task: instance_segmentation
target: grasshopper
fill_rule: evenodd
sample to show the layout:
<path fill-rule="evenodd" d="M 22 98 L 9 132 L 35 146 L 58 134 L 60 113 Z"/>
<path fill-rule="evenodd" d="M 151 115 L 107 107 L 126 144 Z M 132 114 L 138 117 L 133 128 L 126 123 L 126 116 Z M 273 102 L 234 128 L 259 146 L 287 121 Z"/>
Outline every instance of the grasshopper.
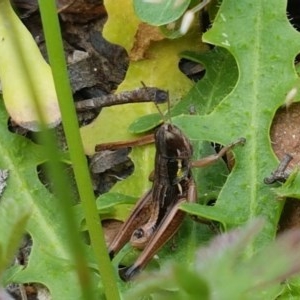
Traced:
<path fill-rule="evenodd" d="M 136 275 L 144 268 L 157 252 L 178 230 L 186 214 L 178 208 L 182 202 L 195 202 L 197 198 L 195 183 L 191 171 L 191 167 L 204 167 L 214 162 L 220 158 L 235 145 L 245 143 L 245 139 L 241 138 L 234 142 L 222 148 L 220 152 L 197 161 L 192 161 L 193 148 L 189 140 L 178 127 L 169 123 L 165 123 L 156 130 L 154 136 L 154 140 L 156 149 L 155 162 L 155 166 L 153 174 L 153 184 L 151 189 L 139 199 L 133 210 L 109 246 L 109 254 L 112 259 L 128 241 L 132 246 L 143 250 L 132 266 L 120 269 L 120 275 L 122 279 L 126 281 L 131 279 Z"/>
<path fill-rule="evenodd" d="M 153 182 L 152 187 L 148 192 L 139 199 L 128 218 L 123 224 L 121 228 L 109 246 L 109 254 L 112 259 L 128 241 L 135 247 L 143 250 L 132 266 L 124 268 L 120 270 L 120 275 L 125 281 L 129 280 L 139 273 L 148 263 L 162 246 L 177 232 L 186 214 L 178 208 L 182 202 L 195 202 L 197 198 L 195 183 L 191 171 L 191 167 L 203 167 L 211 164 L 220 158 L 229 150 L 237 144 L 244 144 L 246 139 L 242 138 L 222 148 L 220 152 L 197 161 L 192 161 L 193 148 L 189 140 L 179 128 L 170 123 L 164 123 L 154 133 L 130 142 L 119 142 L 96 145 L 95 150 L 99 151 L 107 149 L 116 149 L 150 143 L 154 141 L 156 149 L 154 171 L 151 177 Z M 168 92 L 155 88 L 146 87 L 143 83 L 143 88 L 128 92 L 116 95 L 110 95 L 104 98 L 97 98 L 85 100 L 77 104 L 76 108 L 79 110 L 100 108 L 104 106 L 136 102 L 153 101 L 162 115 L 157 105 L 158 104 L 168 101 Z"/>

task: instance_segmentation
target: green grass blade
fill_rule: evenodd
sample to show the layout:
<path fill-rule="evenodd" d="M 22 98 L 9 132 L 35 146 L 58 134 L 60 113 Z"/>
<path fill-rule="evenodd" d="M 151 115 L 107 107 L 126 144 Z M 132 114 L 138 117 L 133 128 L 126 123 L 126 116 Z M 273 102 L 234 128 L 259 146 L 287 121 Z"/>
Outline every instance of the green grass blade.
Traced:
<path fill-rule="evenodd" d="M 73 103 L 72 95 L 68 78 L 62 43 L 56 9 L 54 1 L 39 1 L 42 20 L 49 58 L 52 69 L 61 111 L 64 129 L 69 149 L 79 193 L 81 198 L 85 214 L 87 225 L 98 266 L 102 279 L 105 292 L 107 299 L 119 299 L 119 295 L 114 274 L 107 253 L 102 229 L 99 225 L 99 219 L 97 212 L 93 191 L 80 137 L 78 124 Z M 93 299 L 89 296 L 91 291 L 87 289 L 85 295 L 85 299 Z M 79 253 L 77 253 L 77 260 L 80 261 L 80 257 L 78 257 Z M 85 281 L 81 281 L 83 285 L 88 283 Z"/>

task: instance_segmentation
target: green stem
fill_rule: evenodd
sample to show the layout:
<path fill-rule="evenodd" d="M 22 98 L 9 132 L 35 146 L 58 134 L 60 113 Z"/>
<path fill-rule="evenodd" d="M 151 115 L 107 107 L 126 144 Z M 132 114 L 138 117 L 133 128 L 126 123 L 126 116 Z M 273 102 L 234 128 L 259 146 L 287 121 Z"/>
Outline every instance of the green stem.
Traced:
<path fill-rule="evenodd" d="M 94 195 L 82 143 L 79 132 L 79 128 L 68 77 L 67 69 L 64 54 L 57 13 L 54 0 L 43 1 L 39 0 L 40 10 L 50 63 L 51 65 L 62 117 L 62 121 L 70 153 L 72 163 L 79 193 L 84 210 L 87 225 L 92 245 L 104 288 L 105 294 L 107 299 L 120 299 L 119 293 L 114 272 L 108 256 L 102 228 L 99 224 L 99 218 L 97 211 Z"/>

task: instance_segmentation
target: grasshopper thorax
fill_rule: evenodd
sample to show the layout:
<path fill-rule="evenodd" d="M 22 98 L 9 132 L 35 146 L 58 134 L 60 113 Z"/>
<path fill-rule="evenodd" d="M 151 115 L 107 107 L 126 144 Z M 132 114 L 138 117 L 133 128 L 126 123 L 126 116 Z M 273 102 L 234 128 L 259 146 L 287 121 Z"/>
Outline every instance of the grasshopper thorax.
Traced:
<path fill-rule="evenodd" d="M 189 140 L 180 129 L 176 126 L 169 123 L 165 123 L 159 127 L 155 133 L 156 157 L 156 163 L 161 167 L 157 171 L 157 179 L 160 174 L 167 174 L 169 181 L 171 185 L 176 185 L 182 180 L 186 178 L 190 172 L 190 160 L 192 156 L 193 151 L 192 146 Z"/>

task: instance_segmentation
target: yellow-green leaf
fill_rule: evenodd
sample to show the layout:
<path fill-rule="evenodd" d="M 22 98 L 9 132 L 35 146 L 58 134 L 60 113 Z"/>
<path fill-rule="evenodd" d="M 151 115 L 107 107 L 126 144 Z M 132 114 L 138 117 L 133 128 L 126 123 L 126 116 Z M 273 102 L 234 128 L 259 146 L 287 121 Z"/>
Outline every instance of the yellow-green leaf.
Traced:
<path fill-rule="evenodd" d="M 58 104 L 51 70 L 48 64 L 44 60 L 36 44 L 31 35 L 13 11 L 8 0 L 0 0 L 0 77 L 5 105 L 8 112 L 14 121 L 21 126 L 34 131 L 39 130 L 41 121 L 45 122 L 49 127 L 55 126 L 60 120 L 60 113 Z"/>

